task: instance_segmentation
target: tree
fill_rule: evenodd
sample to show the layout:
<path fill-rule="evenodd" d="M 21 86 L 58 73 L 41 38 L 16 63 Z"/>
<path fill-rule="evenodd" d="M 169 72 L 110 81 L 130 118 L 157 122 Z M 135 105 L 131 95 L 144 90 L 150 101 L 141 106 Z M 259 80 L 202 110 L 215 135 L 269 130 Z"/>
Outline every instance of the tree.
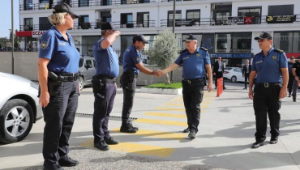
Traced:
<path fill-rule="evenodd" d="M 155 64 L 160 68 L 158 69 L 163 69 L 167 67 L 172 63 L 173 63 L 178 56 L 178 53 L 180 49 L 178 46 L 178 42 L 175 36 L 175 34 L 168 30 L 164 30 L 163 32 L 158 35 L 157 39 L 154 44 L 154 46 L 149 52 L 149 60 L 150 64 Z M 170 84 L 170 80 L 168 72 L 166 75 L 166 84 Z"/>

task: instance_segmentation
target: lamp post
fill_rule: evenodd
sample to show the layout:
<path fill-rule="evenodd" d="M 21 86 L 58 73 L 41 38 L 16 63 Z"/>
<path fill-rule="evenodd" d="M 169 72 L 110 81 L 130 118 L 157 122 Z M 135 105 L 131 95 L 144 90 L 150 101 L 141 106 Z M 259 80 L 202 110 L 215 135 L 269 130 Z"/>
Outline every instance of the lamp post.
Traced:
<path fill-rule="evenodd" d="M 11 43 L 12 49 L 11 47 L 12 51 L 12 74 L 14 74 L 14 11 L 13 0 L 11 0 Z"/>
<path fill-rule="evenodd" d="M 175 8 L 176 4 L 176 0 L 173 0 L 173 20 L 172 31 L 174 35 L 175 33 L 175 12 L 176 14 Z M 173 82 L 173 71 L 171 71 L 170 80 L 170 82 Z M 175 36 L 176 38 L 176 35 Z"/>

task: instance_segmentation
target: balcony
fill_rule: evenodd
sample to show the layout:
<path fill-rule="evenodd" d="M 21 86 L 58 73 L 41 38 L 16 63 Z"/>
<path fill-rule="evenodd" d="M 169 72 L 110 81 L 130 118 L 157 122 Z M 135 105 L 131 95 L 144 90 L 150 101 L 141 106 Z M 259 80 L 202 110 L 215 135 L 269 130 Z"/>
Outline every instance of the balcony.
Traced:
<path fill-rule="evenodd" d="M 144 28 L 155 27 L 155 20 L 145 20 L 143 21 L 132 21 L 124 22 L 118 21 L 112 22 L 116 28 Z"/>
<path fill-rule="evenodd" d="M 20 31 L 32 31 L 33 30 L 33 26 L 31 25 L 20 25 Z"/>
<path fill-rule="evenodd" d="M 38 3 L 34 4 L 28 3 L 30 4 L 21 4 L 19 7 L 19 11 L 23 11 L 34 10 L 45 10 L 50 9 L 55 6 L 53 4 L 45 3 Z"/>

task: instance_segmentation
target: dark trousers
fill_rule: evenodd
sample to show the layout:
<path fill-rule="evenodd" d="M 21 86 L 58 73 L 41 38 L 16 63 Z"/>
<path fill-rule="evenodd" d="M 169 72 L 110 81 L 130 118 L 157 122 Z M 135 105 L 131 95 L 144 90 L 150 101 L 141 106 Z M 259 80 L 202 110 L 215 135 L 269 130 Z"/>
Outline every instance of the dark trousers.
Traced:
<path fill-rule="evenodd" d="M 263 141 L 266 139 L 267 121 L 267 115 L 268 113 L 270 124 L 271 130 L 270 132 L 272 137 L 278 137 L 280 133 L 279 129 L 280 123 L 280 115 L 279 110 L 281 106 L 281 102 L 279 99 L 279 95 L 281 87 L 280 85 L 274 85 L 267 88 L 260 86 L 255 85 L 254 92 L 254 100 L 253 102 L 256 120 L 256 131 L 255 135 L 256 141 Z"/>
<path fill-rule="evenodd" d="M 93 125 L 93 127 L 94 143 L 98 143 L 103 140 L 106 139 L 110 138 L 110 133 L 109 135 L 108 127 L 109 117 L 112 110 L 113 109 L 114 99 L 115 98 L 117 89 L 115 84 L 105 84 L 104 82 L 103 86 L 99 92 L 100 93 L 94 93 L 95 100 L 94 103 Z"/>
<path fill-rule="evenodd" d="M 183 93 L 183 99 L 187 117 L 188 128 L 191 130 L 195 130 L 196 132 L 198 131 L 198 127 L 200 120 L 200 112 L 201 114 L 200 103 L 202 102 L 203 96 L 204 81 L 195 82 L 190 84 L 188 82 L 184 81 L 182 81 Z"/>
<path fill-rule="evenodd" d="M 129 119 L 133 105 L 135 92 L 136 86 L 136 78 L 131 75 L 123 74 L 121 77 L 121 81 L 123 92 L 123 100 L 122 117 L 122 123 L 125 124 L 129 122 Z"/>
<path fill-rule="evenodd" d="M 288 94 L 291 95 L 292 91 L 295 78 L 293 75 L 291 76 L 289 76 L 288 89 Z"/>
<path fill-rule="evenodd" d="M 298 81 L 294 79 L 293 81 L 292 92 L 293 99 L 296 100 L 297 96 L 298 85 Z"/>
<path fill-rule="evenodd" d="M 43 109 L 45 125 L 44 131 L 43 146 L 43 154 L 45 161 L 53 162 L 54 163 L 58 161 L 62 157 L 68 154 L 69 150 L 69 144 L 68 142 L 74 122 L 75 114 L 77 109 L 78 103 L 78 97 L 79 93 L 78 88 L 78 80 L 73 82 L 64 82 L 58 87 L 56 96 L 50 96 L 50 101 L 48 105 Z"/>
<path fill-rule="evenodd" d="M 218 78 L 222 78 L 223 76 L 223 72 L 216 72 L 215 81 L 215 86 L 217 89 L 217 80 Z M 224 79 L 223 77 L 223 90 L 225 88 L 225 84 Z"/>
<path fill-rule="evenodd" d="M 249 80 L 249 73 L 245 73 L 244 78 L 245 76 L 245 84 L 244 82 L 245 86 L 245 89 L 247 89 L 247 84 Z"/>

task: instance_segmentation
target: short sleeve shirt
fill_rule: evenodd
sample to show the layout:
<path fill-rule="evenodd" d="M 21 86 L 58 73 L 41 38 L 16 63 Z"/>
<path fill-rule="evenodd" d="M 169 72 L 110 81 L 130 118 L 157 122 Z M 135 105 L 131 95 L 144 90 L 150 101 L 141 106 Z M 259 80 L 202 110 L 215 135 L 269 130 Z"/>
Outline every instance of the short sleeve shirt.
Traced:
<path fill-rule="evenodd" d="M 255 55 L 253 59 L 252 66 L 252 71 L 256 71 L 257 73 L 256 83 L 281 83 L 282 81 L 282 77 L 281 68 L 287 68 L 288 66 L 287 58 L 284 52 L 281 53 L 274 50 L 272 47 L 266 56 L 263 55 L 263 51 Z"/>
<path fill-rule="evenodd" d="M 205 77 L 205 66 L 211 64 L 209 54 L 208 52 L 200 48 L 196 48 L 198 49 L 192 54 L 186 49 L 182 51 L 180 55 L 174 63 L 178 65 L 183 65 L 183 78 L 186 79 L 194 79 L 201 78 Z"/>
<path fill-rule="evenodd" d="M 136 64 L 141 63 L 142 61 L 141 56 L 141 52 L 136 49 L 134 45 L 133 45 L 130 47 L 124 52 L 123 57 L 123 72 L 129 71 L 132 70 L 137 74 L 139 74 L 139 70 L 136 66 Z"/>
<path fill-rule="evenodd" d="M 96 74 L 99 75 L 104 75 L 109 77 L 114 78 L 118 77 L 119 73 L 119 62 L 117 53 L 116 53 L 112 47 L 113 46 L 109 46 L 107 49 L 103 49 L 101 46 L 101 42 L 105 39 L 103 38 L 100 39 L 94 43 L 93 48 L 93 57 L 95 58 Z"/>
<path fill-rule="evenodd" d="M 48 70 L 57 73 L 77 73 L 79 69 L 79 61 L 80 55 L 74 44 L 73 40 L 70 34 L 68 32 L 67 34 L 69 41 L 66 40 L 63 36 L 55 27 L 56 26 L 52 26 L 49 30 L 42 35 L 40 39 L 40 45 L 39 58 L 45 58 L 50 60 L 47 66 Z"/>

